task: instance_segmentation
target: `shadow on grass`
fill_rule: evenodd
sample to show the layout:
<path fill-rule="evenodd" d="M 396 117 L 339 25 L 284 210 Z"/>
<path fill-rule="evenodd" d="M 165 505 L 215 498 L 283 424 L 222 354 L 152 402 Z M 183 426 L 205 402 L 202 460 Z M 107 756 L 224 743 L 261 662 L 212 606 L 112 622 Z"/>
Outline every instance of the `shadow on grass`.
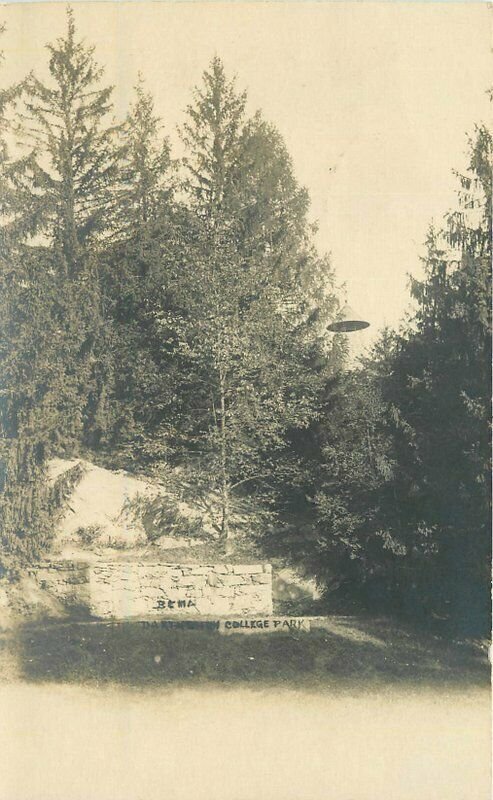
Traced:
<path fill-rule="evenodd" d="M 115 683 L 130 686 L 155 686 L 212 683 L 235 685 L 281 685 L 310 688 L 395 684 L 422 686 L 455 685 L 489 685 L 489 670 L 485 655 L 467 643 L 461 646 L 410 633 L 377 626 L 380 639 L 377 643 L 330 630 L 314 629 L 310 632 L 277 632 L 271 635 L 259 634 L 222 636 L 215 631 L 169 630 L 158 627 L 146 627 L 139 622 L 109 623 L 69 622 L 20 627 L 16 632 L 14 640 L 20 678 L 34 682 Z"/>

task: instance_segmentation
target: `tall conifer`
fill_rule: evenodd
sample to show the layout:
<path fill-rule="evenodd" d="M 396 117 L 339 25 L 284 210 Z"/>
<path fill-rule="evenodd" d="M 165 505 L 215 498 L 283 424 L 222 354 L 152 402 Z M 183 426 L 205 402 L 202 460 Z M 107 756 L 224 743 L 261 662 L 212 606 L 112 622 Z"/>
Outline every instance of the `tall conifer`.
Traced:
<path fill-rule="evenodd" d="M 77 448 L 81 442 L 97 447 L 108 425 L 108 390 L 112 380 L 112 368 L 107 339 L 109 332 L 101 291 L 100 256 L 102 244 L 110 234 L 112 201 L 121 152 L 116 140 L 118 129 L 110 120 L 112 87 L 101 86 L 103 72 L 94 59 L 94 48 L 78 40 L 73 11 L 68 8 L 66 34 L 47 47 L 49 55 L 49 81 L 45 82 L 33 75 L 27 79 L 24 96 L 24 110 L 20 132 L 29 152 L 22 186 L 31 192 L 33 202 L 40 210 L 36 217 L 38 239 L 58 283 L 56 325 L 65 333 L 59 358 L 65 366 L 64 394 L 73 430 L 67 448 Z"/>

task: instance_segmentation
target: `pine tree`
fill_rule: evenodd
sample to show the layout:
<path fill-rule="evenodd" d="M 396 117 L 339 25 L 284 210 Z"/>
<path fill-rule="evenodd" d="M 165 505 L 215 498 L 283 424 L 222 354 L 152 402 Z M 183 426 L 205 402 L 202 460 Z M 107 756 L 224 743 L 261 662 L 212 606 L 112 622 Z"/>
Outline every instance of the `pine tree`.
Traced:
<path fill-rule="evenodd" d="M 101 297 L 100 252 L 109 231 L 114 188 L 121 151 L 115 140 L 116 128 L 107 122 L 112 88 L 99 88 L 102 72 L 95 62 L 92 48 L 77 40 L 73 12 L 67 10 L 67 35 L 48 46 L 50 82 L 44 83 L 31 74 L 16 93 L 5 93 L 2 98 L 22 101 L 23 110 L 15 119 L 16 139 L 24 144 L 24 154 L 10 161 L 2 146 L 2 242 L 0 279 L 2 284 L 1 345 L 0 359 L 2 364 L 1 409 L 2 450 L 1 489 L 2 540 L 5 550 L 24 558 L 34 558 L 49 541 L 53 522 L 53 502 L 46 483 L 46 463 L 51 454 L 73 453 L 81 444 L 98 445 L 108 426 L 108 388 L 111 384 L 113 367 L 108 341 L 108 325 Z"/>

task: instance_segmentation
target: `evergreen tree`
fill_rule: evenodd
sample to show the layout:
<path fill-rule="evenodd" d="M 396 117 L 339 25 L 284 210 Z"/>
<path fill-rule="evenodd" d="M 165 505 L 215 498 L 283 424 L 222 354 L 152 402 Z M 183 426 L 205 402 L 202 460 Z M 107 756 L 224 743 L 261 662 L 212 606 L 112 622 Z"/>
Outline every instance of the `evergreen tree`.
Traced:
<path fill-rule="evenodd" d="M 469 630 L 486 629 L 489 615 L 491 490 L 490 485 L 491 289 L 491 177 L 492 139 L 488 129 L 480 127 L 471 143 L 470 170 L 460 180 L 458 209 L 447 215 L 443 231 L 429 230 L 423 280 L 411 280 L 411 292 L 418 305 L 406 331 L 398 336 L 386 334 L 362 371 L 354 374 L 338 402 L 336 393 L 322 429 L 320 479 L 314 495 L 318 536 L 307 557 L 321 577 L 335 576 L 367 603 L 376 601 L 411 614 L 442 617 Z"/>
<path fill-rule="evenodd" d="M 491 502 L 490 417 L 491 373 L 491 262 L 492 136 L 482 125 L 470 145 L 470 167 L 467 174 L 460 177 L 459 207 L 447 216 L 445 230 L 440 234 L 430 232 L 424 281 L 412 281 L 412 292 L 418 304 L 415 322 L 416 328 L 399 342 L 394 363 L 394 373 L 387 391 L 413 441 L 412 451 L 403 440 L 398 454 L 405 474 L 404 493 L 409 524 L 433 541 L 435 553 L 425 572 L 423 592 L 439 613 L 463 618 L 466 624 L 474 625 L 476 619 L 488 618 Z"/>
<path fill-rule="evenodd" d="M 104 237 L 118 153 L 113 142 L 114 131 L 105 124 L 112 89 L 97 88 L 102 73 L 95 63 L 92 49 L 77 41 L 72 10 L 68 11 L 67 36 L 48 46 L 51 83 L 45 84 L 31 74 L 18 90 L 2 93 L 2 112 L 6 101 L 22 99 L 24 109 L 15 126 L 16 138 L 25 144 L 25 154 L 10 161 L 4 145 L 2 149 L 1 179 L 2 245 L 0 256 L 1 303 L 0 358 L 2 369 L 0 420 L 2 437 L 1 452 L 1 535 L 4 550 L 21 558 L 34 558 L 49 541 L 53 522 L 53 499 L 46 483 L 46 466 L 49 455 L 74 452 L 84 436 L 87 443 L 97 442 L 106 423 L 105 395 L 112 364 L 105 342 L 105 329 L 96 246 Z"/>
<path fill-rule="evenodd" d="M 161 333 L 156 327 L 149 311 L 154 299 L 159 298 L 159 304 L 167 304 L 168 262 L 176 260 L 180 250 L 181 228 L 179 207 L 174 198 L 176 178 L 168 141 L 163 135 L 161 120 L 155 115 L 153 99 L 140 78 L 135 88 L 135 98 L 120 132 L 122 158 L 113 200 L 115 226 L 111 241 L 103 256 L 104 304 L 113 323 L 113 349 L 116 369 L 111 397 L 112 417 L 112 432 L 107 444 L 131 462 L 137 458 L 147 463 L 152 438 L 154 455 L 159 450 L 158 441 L 168 448 L 155 429 L 163 419 L 167 386 L 166 365 L 163 361 Z"/>
<path fill-rule="evenodd" d="M 94 48 L 77 39 L 73 9 L 67 8 L 67 34 L 48 46 L 50 83 L 45 83 L 32 74 L 26 81 L 22 132 L 27 147 L 33 148 L 27 177 L 43 211 L 43 230 L 54 244 L 68 274 L 72 276 L 84 268 L 84 246 L 100 237 L 107 231 L 113 188 L 117 173 L 120 154 L 115 142 L 117 127 L 107 121 L 112 108 L 111 101 L 112 87 L 99 88 L 104 71 L 94 60 Z"/>
<path fill-rule="evenodd" d="M 64 443 L 68 450 L 77 448 L 81 441 L 90 446 L 98 446 L 108 426 L 108 394 L 112 379 L 112 368 L 108 344 L 109 331 L 101 295 L 100 254 L 101 244 L 109 234 L 113 196 L 121 151 L 116 142 L 117 127 L 107 122 L 111 107 L 111 87 L 100 87 L 103 71 L 94 60 L 94 48 L 77 39 L 73 11 L 67 10 L 67 33 L 48 46 L 50 82 L 45 83 L 32 74 L 26 81 L 24 95 L 24 111 L 19 132 L 28 150 L 23 173 L 16 181 L 16 189 L 32 198 L 26 209 L 33 230 L 37 235 L 35 249 L 41 250 L 48 269 L 57 279 L 58 297 L 53 324 L 64 332 L 59 358 L 66 368 L 61 399 L 72 422 L 72 436 Z"/>
<path fill-rule="evenodd" d="M 246 92 L 238 93 L 235 86 L 236 81 L 227 79 L 221 60 L 217 56 L 212 59 L 209 71 L 203 72 L 203 86 L 194 89 L 194 104 L 187 107 L 187 119 L 182 128 L 182 139 L 187 151 L 184 162 L 188 172 L 186 189 L 198 214 L 204 217 L 212 227 L 217 224 L 220 216 L 225 220 L 232 214 L 232 198 L 235 194 L 235 180 L 240 148 L 240 137 L 245 118 Z"/>
<path fill-rule="evenodd" d="M 116 207 L 116 228 L 120 238 L 126 242 L 138 240 L 142 247 L 146 238 L 152 235 L 153 227 L 168 210 L 174 189 L 174 166 L 171 160 L 169 140 L 162 134 L 162 122 L 154 113 L 154 101 L 150 92 L 146 91 L 143 79 L 140 75 L 135 88 L 135 97 L 120 133 L 122 148 L 119 170 L 119 179 L 114 200 Z"/>
<path fill-rule="evenodd" d="M 0 91 L 0 207 L 3 223 L 0 229 L 0 536 L 0 564 L 4 569 L 10 564 L 38 556 L 51 537 L 50 498 L 46 483 L 45 464 L 46 434 L 56 418 L 54 397 L 49 388 L 51 374 L 58 368 L 53 360 L 54 345 L 50 316 L 53 299 L 51 275 L 43 282 L 45 265 L 25 246 L 32 229 L 22 225 L 23 194 L 17 190 L 16 179 L 26 166 L 10 159 L 5 139 L 11 128 L 8 113 L 23 88 L 19 85 Z"/>

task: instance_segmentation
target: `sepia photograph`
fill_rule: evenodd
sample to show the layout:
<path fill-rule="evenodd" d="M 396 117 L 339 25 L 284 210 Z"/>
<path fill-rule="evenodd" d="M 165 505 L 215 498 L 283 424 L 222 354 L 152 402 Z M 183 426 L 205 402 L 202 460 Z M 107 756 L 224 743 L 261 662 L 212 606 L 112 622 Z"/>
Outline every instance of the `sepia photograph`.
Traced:
<path fill-rule="evenodd" d="M 493 133 L 493 6 L 486 2 L 335 0 L 108 0 L 19 2 L 0 6 L 0 800 L 491 800 L 491 328 Z"/>

